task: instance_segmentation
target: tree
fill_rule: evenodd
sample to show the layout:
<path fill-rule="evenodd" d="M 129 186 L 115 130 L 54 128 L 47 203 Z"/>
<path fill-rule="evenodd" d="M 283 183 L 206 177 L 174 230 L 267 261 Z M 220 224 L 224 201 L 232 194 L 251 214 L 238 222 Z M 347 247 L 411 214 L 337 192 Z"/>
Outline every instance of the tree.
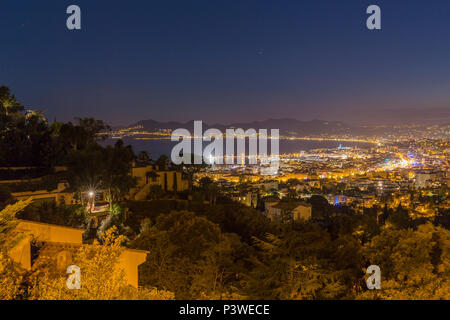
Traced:
<path fill-rule="evenodd" d="M 447 229 L 448 231 L 450 228 L 450 210 L 448 209 L 440 209 L 438 213 L 435 218 L 435 222 L 434 223 L 439 226 L 441 226 Z"/>
<path fill-rule="evenodd" d="M 313 195 L 308 201 L 312 206 L 312 208 L 313 218 L 326 220 L 330 219 L 330 217 L 332 213 L 332 209 L 329 203 L 324 197 L 316 195 Z"/>
<path fill-rule="evenodd" d="M 173 174 L 173 191 L 176 192 L 178 191 L 178 186 L 177 175 L 175 171 Z"/>
<path fill-rule="evenodd" d="M 57 204 L 56 201 L 45 201 L 45 202 L 33 204 L 24 209 L 21 213 L 18 214 L 18 218 L 25 220 L 34 221 L 72 227 L 83 227 L 85 223 L 85 213 L 84 209 L 78 205 L 73 205 Z"/>
<path fill-rule="evenodd" d="M 124 198 L 129 191 L 135 184 L 135 180 L 131 177 L 130 172 L 134 155 L 131 146 L 125 147 L 120 139 L 113 147 L 109 146 L 104 148 L 96 144 L 90 146 L 86 149 L 78 151 L 71 151 L 67 157 L 68 175 L 69 184 L 78 192 L 80 197 L 82 192 L 93 190 L 105 189 L 107 195 L 107 199 L 111 209 L 113 203 Z"/>
<path fill-rule="evenodd" d="M 224 232 L 237 234 L 244 242 L 251 244 L 253 237 L 264 237 L 265 234 L 274 232 L 274 225 L 270 223 L 269 219 L 264 216 L 261 212 L 252 208 L 239 204 L 232 203 L 232 204 L 209 205 L 207 206 L 202 205 L 201 208 L 193 207 L 190 210 L 200 213 L 214 223 L 218 224 Z"/>
<path fill-rule="evenodd" d="M 167 170 L 168 166 L 170 162 L 170 161 L 167 155 L 162 155 L 157 159 L 155 164 L 156 164 L 159 170 Z"/>
<path fill-rule="evenodd" d="M 21 104 L 15 97 L 16 96 L 12 95 L 9 88 L 5 86 L 1 86 L 0 89 L 0 113 L 2 113 L 6 116 L 19 112 L 24 110 L 24 108 Z"/>
<path fill-rule="evenodd" d="M 148 199 L 151 200 L 156 200 L 161 198 L 164 193 L 164 192 L 160 185 L 151 185 L 149 189 Z"/>
<path fill-rule="evenodd" d="M 22 279 L 22 273 L 20 269 L 9 257 L 9 251 L 17 245 L 24 236 L 23 234 L 15 234 L 14 231 L 18 223 L 15 217 L 17 213 L 24 209 L 31 201 L 31 199 L 27 199 L 29 200 L 16 202 L 14 205 L 10 205 L 0 211 L 0 300 L 7 300 L 16 298 L 20 293 L 20 287 Z"/>
<path fill-rule="evenodd" d="M 76 118 L 77 122 L 78 120 L 78 125 L 86 132 L 89 139 L 93 141 L 98 140 L 98 139 L 103 140 L 107 138 L 109 136 L 106 134 L 99 135 L 102 133 L 106 133 L 106 132 L 111 130 L 110 126 L 106 124 L 101 120 L 97 120 L 93 118 Z"/>
<path fill-rule="evenodd" d="M 41 111 L 28 110 L 26 116 L 23 112 L 24 108 L 10 92 L 7 87 L 2 86 L 0 89 L 0 165 L 5 166 L 48 166 L 52 152 L 52 139 L 47 122 Z"/>
<path fill-rule="evenodd" d="M 408 210 L 404 209 L 403 209 L 400 204 L 395 211 L 391 214 L 387 220 L 387 224 L 393 226 L 397 228 L 406 228 L 410 227 L 411 219 L 409 215 Z"/>
<path fill-rule="evenodd" d="M 381 290 L 366 291 L 361 293 L 359 299 L 399 299 L 403 300 L 422 299 L 441 299 L 448 300 L 450 296 L 450 231 L 428 224 L 418 226 L 416 231 L 409 229 L 399 229 L 389 228 L 384 230 L 364 246 L 363 253 L 367 260 L 367 265 L 374 264 L 380 267 L 382 274 Z"/>
<path fill-rule="evenodd" d="M 102 236 L 102 244 L 84 245 L 79 248 L 74 256 L 73 263 L 78 266 L 82 272 L 81 290 L 69 290 L 66 285 L 67 275 L 63 272 L 56 272 L 57 268 L 53 266 L 48 260 L 40 261 L 36 267 L 38 275 L 31 277 L 32 287 L 30 291 L 30 299 L 49 300 L 107 300 L 130 299 L 152 299 L 165 300 L 173 298 L 173 294 L 169 292 L 156 290 L 153 288 L 146 290 L 138 290 L 127 285 L 124 275 L 124 271 L 118 267 L 119 259 L 123 250 L 121 244 L 124 240 L 124 236 L 117 236 L 117 229 L 114 227 L 105 232 Z M 45 270 L 48 270 L 43 274 L 41 272 Z"/>
<path fill-rule="evenodd" d="M 208 201 L 212 204 L 216 204 L 217 196 L 220 194 L 219 189 L 217 185 L 213 180 L 208 177 L 202 177 L 199 182 L 199 186 L 201 194 L 205 196 Z"/>
<path fill-rule="evenodd" d="M 152 164 L 152 160 L 150 156 L 147 151 L 142 151 L 137 155 L 136 159 L 136 163 L 139 165 L 143 166 L 147 166 Z"/>
<path fill-rule="evenodd" d="M 131 243 L 132 247 L 150 251 L 146 262 L 142 266 L 142 285 L 147 286 L 156 286 L 157 288 L 174 292 L 177 299 L 217 298 L 230 297 L 233 291 L 232 286 L 236 284 L 236 274 L 243 272 L 242 261 L 235 256 L 243 249 L 243 245 L 236 236 L 222 234 L 218 225 L 215 224 L 203 217 L 197 217 L 194 213 L 186 211 L 173 211 L 166 215 L 160 215 L 154 225 L 144 229 L 138 237 Z"/>
<path fill-rule="evenodd" d="M 15 246 L 20 239 L 21 239 L 21 235 L 14 234 L 13 231 L 18 223 L 16 219 L 16 214 L 18 213 L 28 206 L 31 202 L 31 198 L 24 201 L 19 201 L 12 205 L 8 205 L 7 207 L 0 212 L 0 249 L 4 254 L 10 249 Z"/>
<path fill-rule="evenodd" d="M 87 191 L 100 189 L 102 185 L 102 175 L 104 166 L 103 157 L 104 153 L 102 148 L 97 145 L 92 145 L 83 150 L 75 151 L 74 150 L 70 151 L 66 158 L 67 170 L 68 168 L 67 176 L 69 184 L 77 194 L 83 206 L 83 198 L 82 193 Z"/>
<path fill-rule="evenodd" d="M 62 124 L 58 129 L 59 133 L 59 143 L 63 146 L 66 151 L 73 150 L 73 151 L 82 150 L 94 144 L 99 140 L 107 139 L 108 134 L 100 134 L 111 129 L 102 120 L 98 120 L 91 118 L 75 118 L 79 123 L 74 125 L 72 122 Z"/>
<path fill-rule="evenodd" d="M 263 239 L 255 239 L 255 245 L 259 252 L 258 258 L 252 260 L 254 267 L 245 278 L 245 291 L 250 299 L 280 299 L 284 300 L 309 299 L 335 299 L 344 296 L 348 290 L 344 282 L 343 271 L 334 267 L 326 258 L 330 256 L 333 249 L 328 234 L 312 224 L 298 224 L 294 229 L 279 235 L 269 234 Z"/>
<path fill-rule="evenodd" d="M 130 173 L 134 156 L 131 146 L 125 147 L 121 139 L 112 147 L 108 146 L 103 151 L 103 163 L 101 171 L 103 188 L 107 191 L 107 198 L 111 209 L 113 202 L 123 199 L 135 184 L 135 180 L 131 177 Z"/>

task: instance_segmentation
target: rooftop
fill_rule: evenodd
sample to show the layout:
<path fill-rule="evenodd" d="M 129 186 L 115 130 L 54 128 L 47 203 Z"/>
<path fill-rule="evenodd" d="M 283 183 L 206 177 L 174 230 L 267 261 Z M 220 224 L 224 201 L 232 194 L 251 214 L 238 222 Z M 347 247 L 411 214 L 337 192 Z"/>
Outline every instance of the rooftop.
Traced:
<path fill-rule="evenodd" d="M 289 202 L 285 201 L 281 201 L 276 205 L 272 207 L 283 210 L 290 211 L 300 206 L 307 207 L 311 207 L 311 204 L 307 203 L 303 201 L 293 201 Z"/>

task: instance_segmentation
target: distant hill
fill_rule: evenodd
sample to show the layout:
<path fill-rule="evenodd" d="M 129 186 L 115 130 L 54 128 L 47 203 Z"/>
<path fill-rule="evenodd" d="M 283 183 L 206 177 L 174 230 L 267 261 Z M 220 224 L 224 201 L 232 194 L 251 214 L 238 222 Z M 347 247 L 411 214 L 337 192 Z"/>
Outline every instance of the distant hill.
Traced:
<path fill-rule="evenodd" d="M 351 123 L 357 123 L 361 125 L 393 125 L 416 124 L 422 125 L 437 124 L 446 124 L 450 123 L 450 107 L 432 107 L 428 108 L 411 108 L 389 109 L 356 110 L 345 113 L 345 121 Z"/>
<path fill-rule="evenodd" d="M 210 128 L 216 128 L 224 132 L 228 128 L 239 128 L 246 129 L 250 128 L 259 129 L 280 129 L 280 134 L 286 135 L 295 134 L 307 135 L 330 134 L 342 134 L 349 133 L 355 129 L 342 122 L 336 121 L 324 121 L 320 120 L 302 121 L 294 119 L 267 119 L 269 120 L 251 122 L 233 123 L 228 125 L 218 124 L 209 125 L 203 122 L 203 130 Z M 161 122 L 149 119 L 151 120 L 138 121 L 129 127 L 142 126 L 147 131 L 151 131 L 163 129 L 167 129 L 174 130 L 180 128 L 184 128 L 193 133 L 194 121 L 192 120 L 185 123 L 179 122 Z"/>

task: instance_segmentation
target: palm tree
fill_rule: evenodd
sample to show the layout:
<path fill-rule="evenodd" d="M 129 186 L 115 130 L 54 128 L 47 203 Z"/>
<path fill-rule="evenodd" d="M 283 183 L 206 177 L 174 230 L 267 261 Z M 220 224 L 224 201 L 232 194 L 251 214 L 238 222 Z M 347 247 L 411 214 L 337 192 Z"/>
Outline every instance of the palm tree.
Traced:
<path fill-rule="evenodd" d="M 156 161 L 156 165 L 157 165 L 159 170 L 167 170 L 169 165 L 170 161 L 169 157 L 165 155 L 161 155 Z"/>
<path fill-rule="evenodd" d="M 44 115 L 45 111 L 39 110 L 27 110 L 26 117 L 27 120 L 31 118 L 35 118 L 44 123 L 47 123 L 47 120 Z"/>
<path fill-rule="evenodd" d="M 140 165 L 145 166 L 150 165 L 152 164 L 152 160 L 150 156 L 147 151 L 141 151 L 136 158 L 136 162 Z"/>
<path fill-rule="evenodd" d="M 10 90 L 9 88 L 5 86 L 1 86 L 0 89 L 0 111 L 6 115 L 7 116 L 13 113 L 15 113 L 24 110 L 24 107 L 17 100 L 14 95 L 11 95 Z"/>

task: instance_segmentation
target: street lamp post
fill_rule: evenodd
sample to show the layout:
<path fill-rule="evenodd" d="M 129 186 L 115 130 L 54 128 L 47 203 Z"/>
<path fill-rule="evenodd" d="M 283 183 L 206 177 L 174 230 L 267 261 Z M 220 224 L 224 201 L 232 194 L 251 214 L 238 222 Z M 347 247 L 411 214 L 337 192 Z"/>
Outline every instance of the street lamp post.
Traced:
<path fill-rule="evenodd" d="M 93 207 L 94 209 L 95 199 L 95 192 L 90 190 L 88 194 L 90 199 L 89 204 L 90 202 L 89 207 L 89 213 L 92 213 Z"/>

